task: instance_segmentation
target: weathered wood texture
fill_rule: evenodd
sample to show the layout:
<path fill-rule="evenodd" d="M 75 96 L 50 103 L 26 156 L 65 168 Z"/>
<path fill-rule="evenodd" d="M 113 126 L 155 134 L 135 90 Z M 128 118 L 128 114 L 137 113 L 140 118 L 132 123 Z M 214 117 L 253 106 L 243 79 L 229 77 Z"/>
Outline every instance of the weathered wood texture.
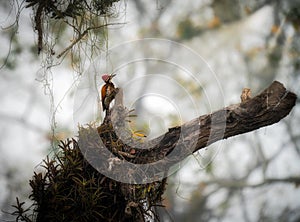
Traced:
<path fill-rule="evenodd" d="M 143 145 L 144 149 L 138 151 L 138 158 L 137 162 L 142 163 L 153 162 L 166 157 L 168 154 L 176 149 L 176 155 L 172 155 L 178 157 L 177 161 L 183 159 L 188 155 L 217 141 L 248 132 L 276 123 L 289 114 L 292 109 L 295 105 L 297 97 L 294 93 L 288 91 L 280 82 L 275 81 L 261 93 L 255 97 L 239 104 L 232 105 L 207 115 L 201 116 L 186 123 L 179 127 L 170 128 L 166 134 L 154 139 Z"/>

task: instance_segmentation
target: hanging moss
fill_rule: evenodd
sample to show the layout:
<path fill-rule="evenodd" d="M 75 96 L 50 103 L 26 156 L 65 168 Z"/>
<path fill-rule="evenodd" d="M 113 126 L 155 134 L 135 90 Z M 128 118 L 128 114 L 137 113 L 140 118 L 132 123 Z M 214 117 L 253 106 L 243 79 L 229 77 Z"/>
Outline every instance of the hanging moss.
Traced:
<path fill-rule="evenodd" d="M 108 13 L 114 2 L 118 2 L 120 0 L 94 0 L 90 1 L 84 0 L 46 0 L 48 1 L 42 0 L 25 0 L 27 8 L 33 8 L 38 11 L 35 12 L 40 14 L 44 13 L 46 16 L 50 16 L 51 18 L 60 19 L 68 17 L 74 18 L 88 12 L 94 13 L 98 15 L 104 15 Z"/>
<path fill-rule="evenodd" d="M 44 24 L 53 19 L 56 21 L 61 21 L 61 22 L 71 26 L 74 30 L 74 32 L 81 32 L 83 27 L 87 30 L 98 29 L 98 27 L 93 26 L 95 18 L 98 19 L 102 17 L 108 17 L 113 16 L 115 10 L 113 8 L 113 3 L 120 1 L 120 0 L 58 0 L 25 0 L 26 4 L 26 8 L 32 8 L 34 14 L 33 18 L 34 28 L 38 34 L 38 55 L 43 48 Z M 69 22 L 65 22 L 69 20 Z"/>

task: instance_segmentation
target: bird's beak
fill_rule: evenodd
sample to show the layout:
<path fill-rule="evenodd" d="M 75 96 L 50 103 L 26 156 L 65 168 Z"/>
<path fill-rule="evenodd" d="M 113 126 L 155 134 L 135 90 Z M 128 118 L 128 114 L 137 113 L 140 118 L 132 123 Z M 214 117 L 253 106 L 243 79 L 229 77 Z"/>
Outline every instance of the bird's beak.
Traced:
<path fill-rule="evenodd" d="M 110 78 L 114 78 L 112 77 L 116 76 L 116 74 L 112 74 L 111 73 Z"/>

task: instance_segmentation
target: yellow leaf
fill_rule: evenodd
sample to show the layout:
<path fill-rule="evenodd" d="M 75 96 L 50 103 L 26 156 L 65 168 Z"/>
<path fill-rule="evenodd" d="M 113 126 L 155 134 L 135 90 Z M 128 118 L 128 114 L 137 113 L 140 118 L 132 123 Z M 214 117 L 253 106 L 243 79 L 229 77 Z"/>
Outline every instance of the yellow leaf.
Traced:
<path fill-rule="evenodd" d="M 215 16 L 213 19 L 208 22 L 207 27 L 211 29 L 214 28 L 215 28 L 221 25 L 221 21 L 220 21 L 219 17 Z"/>
<path fill-rule="evenodd" d="M 273 25 L 271 29 L 271 32 L 274 34 L 278 33 L 280 31 L 280 27 L 276 25 Z"/>

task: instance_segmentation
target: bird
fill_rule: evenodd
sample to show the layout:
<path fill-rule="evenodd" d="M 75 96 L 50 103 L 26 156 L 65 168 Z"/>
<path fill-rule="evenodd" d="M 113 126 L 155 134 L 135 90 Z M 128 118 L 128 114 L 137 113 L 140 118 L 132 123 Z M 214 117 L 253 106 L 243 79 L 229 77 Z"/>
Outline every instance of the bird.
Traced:
<path fill-rule="evenodd" d="M 104 84 L 101 89 L 101 93 L 102 107 L 104 112 L 106 112 L 106 115 L 109 111 L 109 108 L 110 104 L 115 97 L 116 93 L 116 89 L 114 85 L 111 80 L 117 74 L 110 74 L 112 75 L 107 74 L 103 74 L 102 76 L 102 80 L 105 82 L 105 86 Z"/>

